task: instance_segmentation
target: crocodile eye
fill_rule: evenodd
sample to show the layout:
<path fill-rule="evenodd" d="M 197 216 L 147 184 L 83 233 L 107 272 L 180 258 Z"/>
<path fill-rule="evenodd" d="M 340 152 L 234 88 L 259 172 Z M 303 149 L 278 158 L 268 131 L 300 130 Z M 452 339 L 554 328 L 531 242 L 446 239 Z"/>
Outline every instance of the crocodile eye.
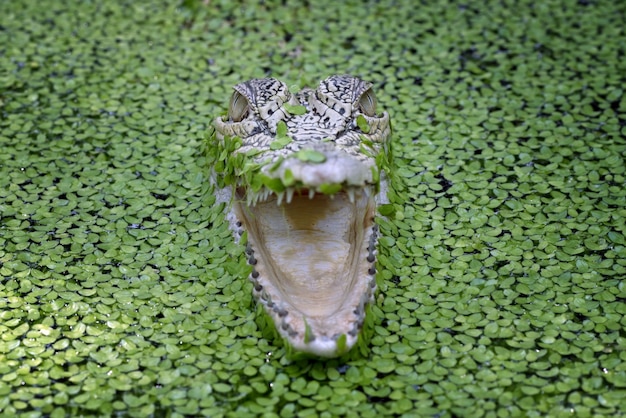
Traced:
<path fill-rule="evenodd" d="M 361 96 L 359 100 L 359 106 L 364 114 L 371 117 L 375 116 L 376 106 L 376 98 L 372 90 L 373 89 L 367 89 Z"/>
<path fill-rule="evenodd" d="M 249 104 L 245 96 L 236 91 L 232 95 L 229 106 L 228 115 L 229 119 L 235 122 L 239 122 L 243 120 L 248 114 L 249 110 Z"/>

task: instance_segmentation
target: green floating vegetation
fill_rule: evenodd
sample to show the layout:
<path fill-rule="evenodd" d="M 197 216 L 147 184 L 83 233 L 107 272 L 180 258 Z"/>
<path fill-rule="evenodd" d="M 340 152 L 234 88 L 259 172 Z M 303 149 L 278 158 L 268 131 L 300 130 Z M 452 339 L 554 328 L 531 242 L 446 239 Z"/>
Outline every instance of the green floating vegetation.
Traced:
<path fill-rule="evenodd" d="M 325 162 L 327 158 L 325 154 L 321 152 L 311 149 L 301 149 L 294 153 L 294 157 L 304 162 L 321 163 Z"/>
<path fill-rule="evenodd" d="M 411 1 L 356 3 L 330 1 L 245 3 L 186 0 L 165 5 L 158 1 L 48 2 L 6 0 L 0 6 L 0 417 L 130 416 L 215 417 L 388 416 L 471 417 L 620 416 L 626 409 L 626 288 L 626 116 L 623 4 L 609 1 L 525 1 L 507 4 L 429 2 L 418 7 Z M 353 74 L 373 83 L 381 110 L 389 111 L 393 126 L 393 159 L 376 161 L 391 174 L 390 202 L 380 208 L 376 303 L 368 309 L 369 343 L 331 362 L 292 358 L 254 305 L 244 248 L 234 244 L 220 205 L 210 191 L 204 148 L 215 116 L 224 112 L 233 85 L 254 77 L 273 76 L 298 87 L 311 86 L 330 74 Z M 255 165 L 231 152 L 238 144 L 234 141 L 220 150 L 215 169 L 233 183 L 235 174 L 254 177 L 253 187 L 264 187 Z M 226 173 L 220 162 L 233 157 L 242 173 Z"/>
<path fill-rule="evenodd" d="M 359 115 L 356 119 L 356 123 L 358 127 L 362 132 L 366 134 L 370 132 L 370 127 L 367 121 L 363 115 Z"/>
<path fill-rule="evenodd" d="M 276 128 L 276 139 L 269 146 L 271 150 L 276 150 L 281 149 L 293 141 L 288 135 L 288 130 L 287 126 L 284 121 L 279 121 Z"/>
<path fill-rule="evenodd" d="M 304 106 L 300 105 L 292 105 L 288 103 L 283 103 L 283 108 L 292 115 L 299 116 L 297 115 L 302 115 L 306 113 L 306 109 Z"/>

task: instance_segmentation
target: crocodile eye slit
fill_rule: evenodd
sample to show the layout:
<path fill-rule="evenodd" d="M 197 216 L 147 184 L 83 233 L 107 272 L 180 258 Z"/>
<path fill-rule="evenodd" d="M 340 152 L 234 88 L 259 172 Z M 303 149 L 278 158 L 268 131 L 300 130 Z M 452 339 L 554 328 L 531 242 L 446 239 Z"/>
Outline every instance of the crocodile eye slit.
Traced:
<path fill-rule="evenodd" d="M 371 117 L 375 116 L 376 108 L 376 103 L 377 105 L 375 94 L 371 88 L 364 92 L 361 96 L 359 100 L 359 106 L 362 112 L 366 115 Z"/>
<path fill-rule="evenodd" d="M 239 92 L 235 91 L 232 96 L 230 102 L 229 106 L 228 115 L 229 119 L 234 122 L 240 122 L 248 115 L 249 111 L 249 104 L 246 98 Z"/>

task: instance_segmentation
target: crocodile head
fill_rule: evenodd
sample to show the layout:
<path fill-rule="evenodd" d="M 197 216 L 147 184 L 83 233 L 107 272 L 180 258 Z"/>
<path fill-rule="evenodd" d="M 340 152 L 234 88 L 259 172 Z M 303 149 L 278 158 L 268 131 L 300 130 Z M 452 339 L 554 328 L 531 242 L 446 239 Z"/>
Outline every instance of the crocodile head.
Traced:
<path fill-rule="evenodd" d="M 227 115 L 215 120 L 213 179 L 220 200 L 229 202 L 228 219 L 237 239 L 246 233 L 248 262 L 254 267 L 251 274 L 255 297 L 274 321 L 277 329 L 293 349 L 325 357 L 337 356 L 349 350 L 357 340 L 364 321 L 366 306 L 372 300 L 376 286 L 375 273 L 377 230 L 374 220 L 377 205 L 386 199 L 386 177 L 384 171 L 390 134 L 389 115 L 376 112 L 376 99 L 369 83 L 350 76 L 331 76 L 320 83 L 316 90 L 306 88 L 293 95 L 284 83 L 272 78 L 254 79 L 235 86 Z"/>

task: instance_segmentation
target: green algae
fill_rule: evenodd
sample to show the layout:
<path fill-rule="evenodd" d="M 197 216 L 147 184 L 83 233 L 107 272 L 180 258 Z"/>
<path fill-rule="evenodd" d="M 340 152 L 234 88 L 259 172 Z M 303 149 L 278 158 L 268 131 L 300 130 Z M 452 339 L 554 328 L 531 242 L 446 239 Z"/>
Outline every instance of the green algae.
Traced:
<path fill-rule="evenodd" d="M 626 114 L 623 7 L 619 2 L 555 1 L 506 4 L 385 2 L 245 5 L 235 2 L 186 1 L 166 6 L 159 2 L 58 2 L 10 1 L 0 3 L 0 366 L 0 416 L 344 416 L 617 416 L 625 410 L 626 386 L 625 314 Z M 203 151 L 213 118 L 223 111 L 233 85 L 253 77 L 274 76 L 294 86 L 309 86 L 333 73 L 350 73 L 372 82 L 382 109 L 389 110 L 394 128 L 392 162 L 393 173 L 389 204 L 380 209 L 379 297 L 368 312 L 372 336 L 368 347 L 332 361 L 291 360 L 254 308 L 243 249 L 233 243 L 220 206 L 211 194 Z"/>

